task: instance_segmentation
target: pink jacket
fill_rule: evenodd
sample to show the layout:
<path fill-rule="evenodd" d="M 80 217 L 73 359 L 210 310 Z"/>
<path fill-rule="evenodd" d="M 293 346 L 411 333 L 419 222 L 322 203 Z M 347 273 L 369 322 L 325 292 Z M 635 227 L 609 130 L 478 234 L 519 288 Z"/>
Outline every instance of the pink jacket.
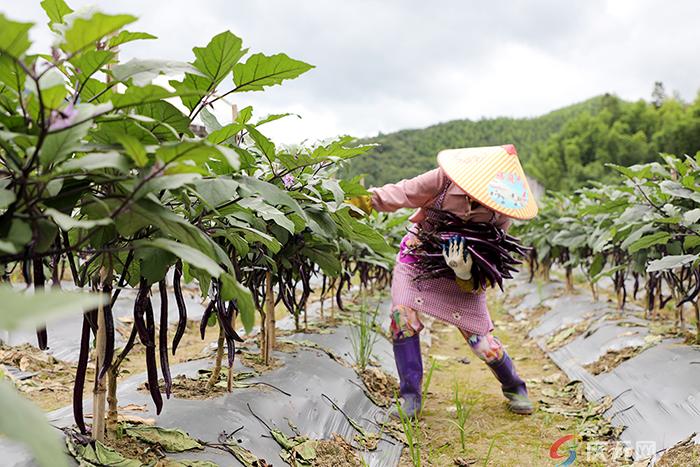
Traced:
<path fill-rule="evenodd" d="M 411 179 L 406 179 L 394 184 L 387 184 L 381 187 L 368 189 L 372 194 L 372 207 L 378 211 L 391 212 L 401 208 L 419 208 L 409 219 L 412 223 L 418 223 L 425 219 L 426 214 L 423 208 L 432 206 L 439 196 L 447 179 L 445 172 L 439 167 Z M 472 222 L 490 222 L 505 230 L 509 227 L 511 220 L 506 216 L 496 212 L 476 202 L 474 207 L 464 191 L 455 184 L 451 182 L 441 208 Z"/>

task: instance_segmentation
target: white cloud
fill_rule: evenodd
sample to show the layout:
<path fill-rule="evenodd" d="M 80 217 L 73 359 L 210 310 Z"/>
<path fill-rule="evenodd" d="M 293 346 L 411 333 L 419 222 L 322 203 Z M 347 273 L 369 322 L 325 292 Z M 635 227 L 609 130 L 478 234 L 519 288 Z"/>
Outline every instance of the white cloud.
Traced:
<path fill-rule="evenodd" d="M 698 88 L 700 32 L 695 23 L 700 14 L 700 2 L 693 0 L 573 0 L 565 2 L 557 0 L 483 2 L 456 0 L 429 2 L 414 0 L 296 0 L 234 1 L 220 0 L 98 1 L 68 0 L 74 8 L 92 3 L 108 12 L 132 12 L 141 18 L 132 29 L 153 32 L 161 39 L 124 47 L 123 59 L 134 57 L 185 60 L 192 58 L 191 47 L 204 45 L 212 35 L 228 28 L 241 37 L 252 51 L 283 52 L 318 66 L 300 78 L 264 92 L 235 96 L 237 106 L 253 104 L 259 117 L 269 113 L 297 112 L 303 119 L 290 118 L 270 124 L 267 131 L 278 141 L 293 142 L 342 134 L 369 135 L 459 118 L 536 115 L 607 91 L 629 99 L 647 98 L 656 79 L 664 82 L 668 90 L 678 90 L 684 98 L 693 99 Z M 0 1 L 0 10 L 13 18 L 42 23 L 33 32 L 34 39 L 43 47 L 50 43 L 39 2 Z M 226 119 L 230 112 L 225 104 L 217 106 L 217 114 Z"/>

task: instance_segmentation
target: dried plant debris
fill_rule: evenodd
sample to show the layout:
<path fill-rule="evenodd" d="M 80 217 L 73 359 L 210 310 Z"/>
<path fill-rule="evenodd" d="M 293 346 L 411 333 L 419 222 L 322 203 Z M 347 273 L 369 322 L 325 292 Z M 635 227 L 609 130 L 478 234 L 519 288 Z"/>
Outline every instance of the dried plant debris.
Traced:
<path fill-rule="evenodd" d="M 165 452 L 181 452 L 203 449 L 203 445 L 182 430 L 140 425 L 120 425 L 117 438 L 108 438 L 104 442 L 94 441 L 75 432 L 67 432 L 66 443 L 69 452 L 78 462 L 81 467 L 104 466 L 132 467 L 141 466 L 180 467 L 209 467 L 217 465 L 209 461 L 191 460 L 174 460 L 165 458 Z"/>
<path fill-rule="evenodd" d="M 123 430 L 125 435 L 152 445 L 158 446 L 166 452 L 182 452 L 195 449 L 202 450 L 203 446 L 199 441 L 191 437 L 183 431 L 178 429 L 164 428 L 156 426 L 125 426 Z"/>
<path fill-rule="evenodd" d="M 264 364 L 261 353 L 257 352 L 251 352 L 242 350 L 240 353 L 240 362 L 245 366 L 249 367 L 259 374 L 260 374 L 279 368 L 283 366 L 283 362 L 279 359 L 275 358 L 271 355 L 269 365 Z"/>
<path fill-rule="evenodd" d="M 478 460 L 461 457 L 454 459 L 454 465 L 460 467 L 467 467 L 471 466 L 476 465 L 477 461 Z"/>
<path fill-rule="evenodd" d="M 93 441 L 82 443 L 70 436 L 66 436 L 66 443 L 68 451 L 75 459 L 81 467 L 119 466 L 120 467 L 140 467 L 143 465 L 152 465 L 160 458 L 155 455 L 146 455 L 146 450 L 138 456 L 138 460 L 121 454 L 115 449 L 105 445 L 97 441 Z"/>
<path fill-rule="evenodd" d="M 370 451 L 376 450 L 378 446 L 378 442 L 383 439 L 381 433 L 368 431 L 355 420 L 347 415 L 331 398 L 324 394 L 321 395 L 331 403 L 334 409 L 339 411 L 346 419 L 349 424 L 358 432 L 354 437 L 354 440 L 363 448 Z M 385 440 L 386 441 L 391 443 L 391 441 Z"/>
<path fill-rule="evenodd" d="M 29 394 L 39 391 L 70 392 L 75 378 L 75 366 L 66 362 L 57 359 L 51 355 L 39 349 L 28 344 L 24 344 L 16 346 L 7 346 L 0 343 L 0 366 L 4 366 L 4 372 L 15 384 L 19 391 Z"/>
<path fill-rule="evenodd" d="M 591 324 L 592 320 L 591 319 L 587 319 L 578 323 L 573 326 L 569 326 L 550 337 L 546 342 L 545 346 L 548 351 L 554 351 L 566 345 L 571 342 L 577 337 L 587 331 Z"/>
<path fill-rule="evenodd" d="M 225 444 L 225 449 L 230 453 L 242 464 L 246 467 L 272 467 L 272 464 L 268 464 L 264 459 L 260 459 L 251 452 L 242 446 L 234 439 L 230 439 Z"/>
<path fill-rule="evenodd" d="M 339 435 L 333 432 L 331 439 L 317 441 L 316 446 L 316 458 L 313 465 L 319 467 L 354 467 L 362 464 L 362 461 L 352 446 Z"/>
<path fill-rule="evenodd" d="M 304 328 L 299 331 L 295 330 L 277 330 L 276 334 L 278 337 L 287 336 L 303 333 L 304 334 L 330 334 L 335 333 L 335 327 L 332 323 L 324 322 L 313 322 L 315 323 L 310 323 Z"/>
<path fill-rule="evenodd" d="M 658 467 L 695 466 L 700 465 L 700 444 L 697 444 L 693 441 L 697 434 L 693 432 L 690 436 L 675 445 L 664 453 L 655 465 Z"/>
<path fill-rule="evenodd" d="M 641 347 L 627 347 L 620 350 L 609 350 L 595 362 L 585 365 L 584 368 L 592 374 L 597 375 L 610 372 L 623 362 L 632 358 L 640 353 Z"/>
<path fill-rule="evenodd" d="M 393 404 L 395 395 L 399 390 L 399 385 L 397 379 L 380 368 L 373 367 L 369 367 L 362 371 L 357 371 L 364 384 L 363 390 L 375 405 L 386 408 Z"/>
<path fill-rule="evenodd" d="M 408 441 L 404 432 L 403 426 L 400 420 L 394 417 L 390 417 L 380 424 L 376 424 L 380 427 L 380 433 L 386 434 L 407 446 L 408 446 Z"/>
<path fill-rule="evenodd" d="M 578 380 L 570 383 L 561 390 L 557 390 L 548 388 L 542 391 L 542 395 L 540 399 L 539 410 L 550 413 L 581 419 L 579 426 L 579 434 L 583 440 L 617 439 L 625 427 L 615 427 L 602 415 L 612 407 L 613 400 L 609 395 L 596 402 L 587 402 L 583 395 L 583 385 Z"/>
<path fill-rule="evenodd" d="M 307 465 L 332 467 L 339 466 L 353 467 L 362 464 L 359 456 L 354 452 L 354 448 L 338 434 L 333 433 L 331 439 L 317 440 L 301 435 L 290 437 L 279 430 L 271 429 L 270 434 L 282 448 L 280 456 L 286 463 L 295 466 L 303 466 Z"/>

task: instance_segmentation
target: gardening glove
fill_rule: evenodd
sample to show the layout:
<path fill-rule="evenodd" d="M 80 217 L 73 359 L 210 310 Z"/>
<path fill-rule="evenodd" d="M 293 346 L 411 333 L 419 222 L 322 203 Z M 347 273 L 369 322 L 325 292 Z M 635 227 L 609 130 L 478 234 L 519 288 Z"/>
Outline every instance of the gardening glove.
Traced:
<path fill-rule="evenodd" d="M 354 206 L 362 211 L 367 215 L 371 213 L 373 209 L 371 199 L 371 195 L 363 195 L 350 198 L 345 201 Z M 355 211 L 350 210 L 350 215 L 354 217 L 362 217 Z"/>
<path fill-rule="evenodd" d="M 465 252 L 466 241 L 457 237 L 453 237 L 443 245 L 443 256 L 448 266 L 450 266 L 453 270 L 458 279 L 471 282 L 472 276 L 472 272 L 471 272 L 473 261 L 468 252 Z"/>

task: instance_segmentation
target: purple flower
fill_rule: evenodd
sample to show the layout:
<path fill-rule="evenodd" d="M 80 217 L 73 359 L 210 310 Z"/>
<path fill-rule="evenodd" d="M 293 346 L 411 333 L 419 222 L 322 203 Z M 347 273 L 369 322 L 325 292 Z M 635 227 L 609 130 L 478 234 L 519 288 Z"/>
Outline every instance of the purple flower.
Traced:
<path fill-rule="evenodd" d="M 74 107 L 71 102 L 66 108 L 60 111 L 55 110 L 51 112 L 50 120 L 49 131 L 53 131 L 63 129 L 73 124 L 76 120 L 78 115 L 78 111 Z"/>
<path fill-rule="evenodd" d="M 287 174 L 282 177 L 282 181 L 284 185 L 287 189 L 291 188 L 294 184 L 295 183 L 295 179 L 291 174 Z"/>

